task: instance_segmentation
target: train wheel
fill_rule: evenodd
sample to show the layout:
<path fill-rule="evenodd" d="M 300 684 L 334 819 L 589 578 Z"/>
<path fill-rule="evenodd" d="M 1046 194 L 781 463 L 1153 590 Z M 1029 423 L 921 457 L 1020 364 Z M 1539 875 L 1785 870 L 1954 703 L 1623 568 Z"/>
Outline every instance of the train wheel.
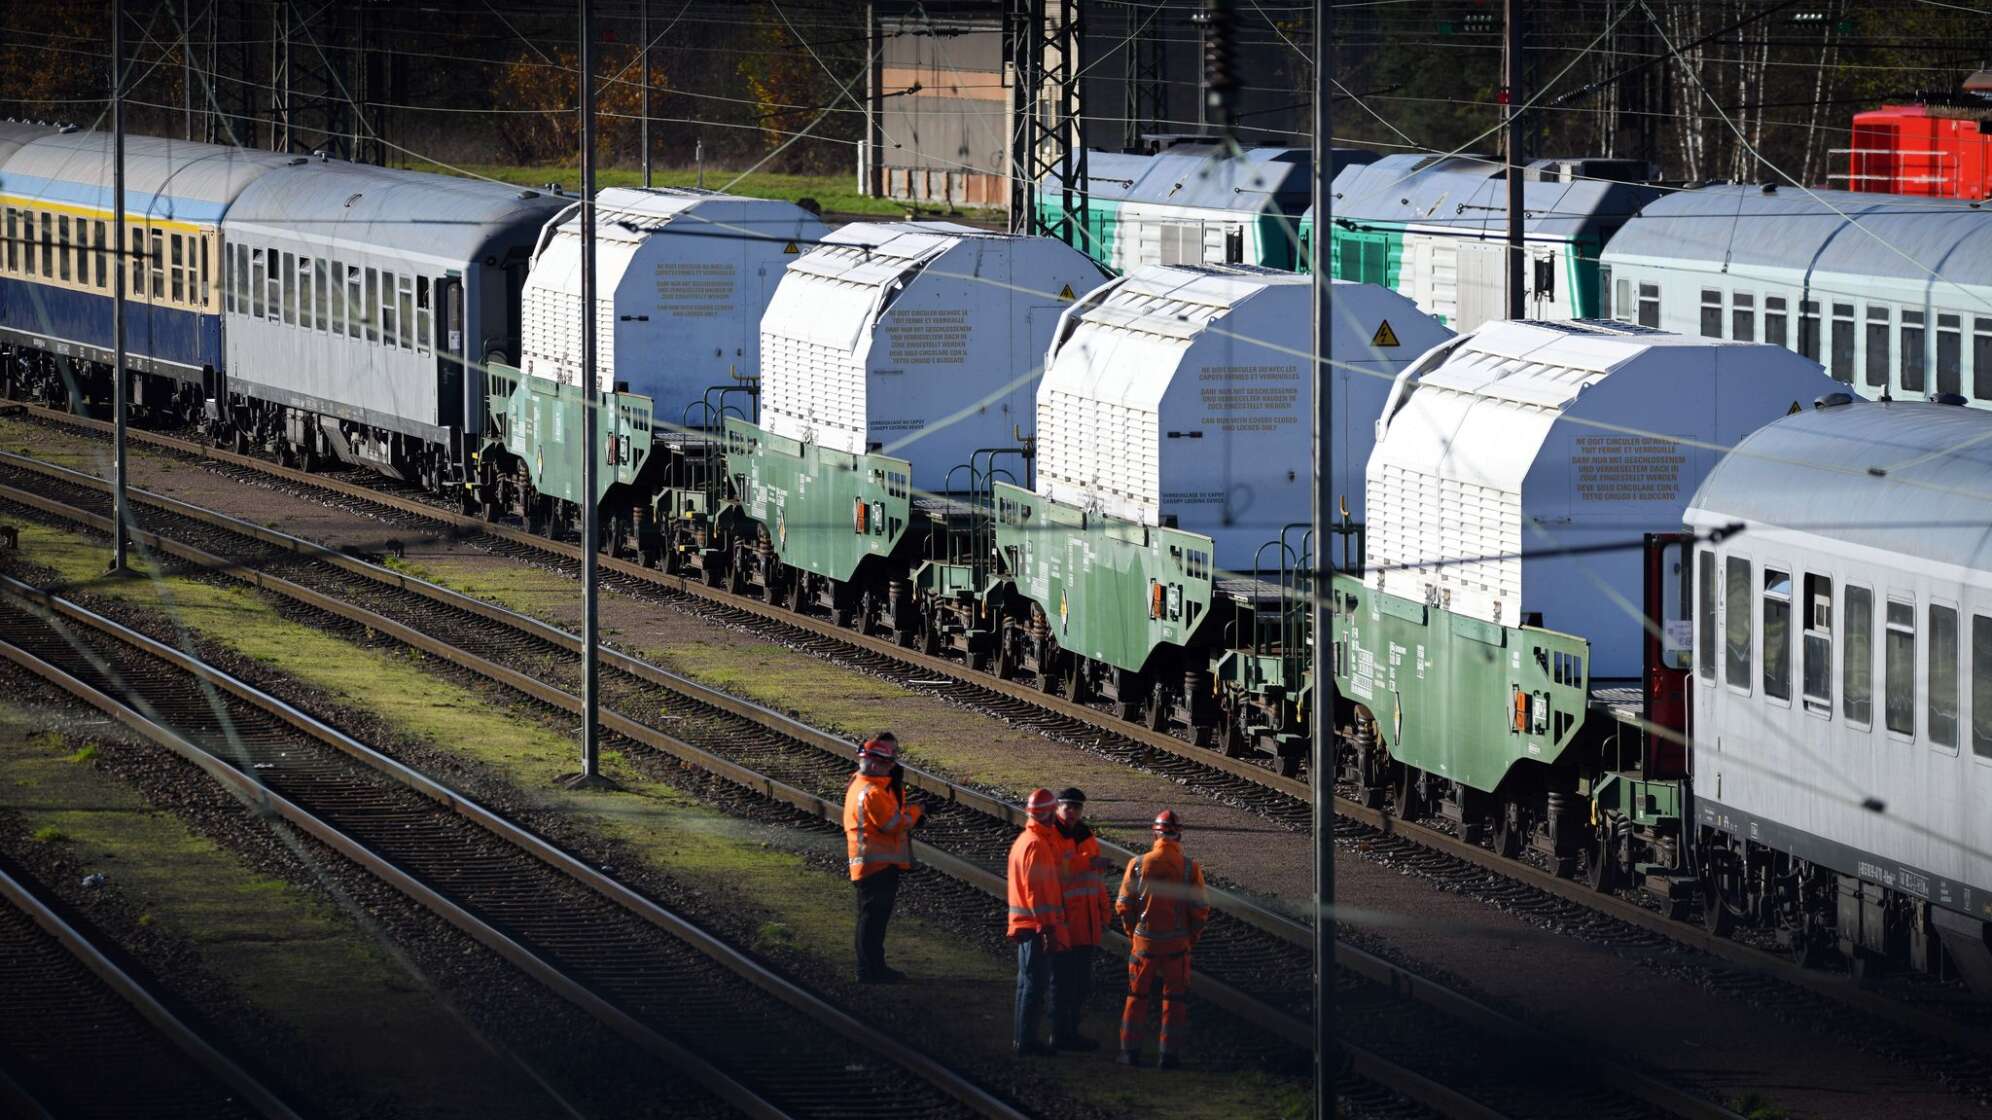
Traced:
<path fill-rule="evenodd" d="M 1515 800 L 1503 798 L 1500 802 L 1494 817 L 1492 842 L 1495 852 L 1504 858 L 1513 859 L 1518 858 L 1522 849 L 1523 831 L 1521 816 L 1521 806 Z"/>
<path fill-rule="evenodd" d="M 1729 849 L 1711 847 L 1703 855 L 1699 887 L 1703 923 L 1708 932 L 1718 937 L 1729 937 L 1733 932 L 1738 911 L 1730 899 L 1732 881 L 1737 878 Z"/>
<path fill-rule="evenodd" d="M 1396 814 L 1400 820 L 1415 821 L 1421 819 L 1425 813 L 1418 769 L 1398 762 L 1394 767 L 1394 777 L 1393 796 Z"/>
<path fill-rule="evenodd" d="M 1587 853 L 1586 883 L 1596 892 L 1607 893 L 1617 890 L 1621 876 L 1615 841 L 1615 829 L 1612 821 L 1608 819 L 1600 822 L 1596 829 Z"/>
<path fill-rule="evenodd" d="M 1251 752 L 1250 742 L 1241 724 L 1234 720 L 1227 723 L 1221 734 L 1221 749 L 1226 756 L 1232 758 L 1246 758 Z"/>
<path fill-rule="evenodd" d="M 1143 713 L 1145 725 L 1151 730 L 1159 732 L 1168 732 L 1171 723 L 1170 712 L 1172 706 L 1171 697 L 1159 687 L 1151 690 L 1149 698 Z"/>

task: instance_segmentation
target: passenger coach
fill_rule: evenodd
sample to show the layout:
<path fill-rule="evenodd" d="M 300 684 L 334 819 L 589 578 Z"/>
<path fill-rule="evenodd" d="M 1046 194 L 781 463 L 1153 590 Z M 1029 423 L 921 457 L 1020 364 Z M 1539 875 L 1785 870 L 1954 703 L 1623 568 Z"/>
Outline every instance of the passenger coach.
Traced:
<path fill-rule="evenodd" d="M 1706 539 L 1695 554 L 1694 790 L 1707 914 L 1718 929 L 1741 920 L 1774 926 L 1801 960 L 1838 948 L 1860 963 L 1889 960 L 1931 969 L 1937 940 L 1977 991 L 1992 991 L 1986 936 L 1992 901 L 1992 688 L 1992 417 L 1948 403 L 1868 404 L 1839 393 L 1748 436 L 1710 473 L 1685 518 Z"/>
<path fill-rule="evenodd" d="M 1963 201 L 1761 186 L 1720 185 L 1672 193 L 1648 205 L 1616 234 L 1603 253 L 1609 317 L 1675 332 L 1784 346 L 1823 364 L 1833 377 L 1866 397 L 1925 398 L 1938 393 L 1959 393 L 1978 408 L 1992 404 L 1992 213 Z"/>

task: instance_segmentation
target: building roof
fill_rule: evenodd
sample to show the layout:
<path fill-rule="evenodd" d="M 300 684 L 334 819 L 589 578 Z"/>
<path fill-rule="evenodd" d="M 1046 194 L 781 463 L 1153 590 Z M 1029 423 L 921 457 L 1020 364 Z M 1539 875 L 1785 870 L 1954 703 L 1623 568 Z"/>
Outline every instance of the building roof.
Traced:
<path fill-rule="evenodd" d="M 1768 190 L 1760 186 L 1719 185 L 1667 194 L 1649 204 L 1617 233 L 1608 246 L 1605 260 L 1632 258 L 1706 262 L 1733 270 L 1751 268 L 1893 277 L 1932 282 L 1932 272 L 1950 282 L 1992 284 L 1992 210 L 1964 201 L 1840 191 Z"/>
<path fill-rule="evenodd" d="M 1918 560 L 1982 571 L 1992 569 L 1992 413 L 1958 406 L 1919 402 L 1856 402 L 1836 407 L 1812 408 L 1776 421 L 1745 438 L 1710 472 L 1689 508 L 1690 524 L 1713 526 L 1739 521 L 1787 529 Z"/>

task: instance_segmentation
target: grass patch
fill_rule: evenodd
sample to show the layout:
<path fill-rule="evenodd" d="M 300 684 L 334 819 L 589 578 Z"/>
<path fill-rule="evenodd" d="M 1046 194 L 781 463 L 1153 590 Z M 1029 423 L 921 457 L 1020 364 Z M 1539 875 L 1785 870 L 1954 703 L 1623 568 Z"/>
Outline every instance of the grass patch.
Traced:
<path fill-rule="evenodd" d="M 87 764 L 93 762 L 98 756 L 97 747 L 93 744 L 87 744 L 72 753 L 65 756 L 64 761 L 73 764 Z"/>
<path fill-rule="evenodd" d="M 31 833 L 31 837 L 36 843 L 49 844 L 64 842 L 70 839 L 68 834 L 60 828 L 54 825 L 44 825 L 37 828 Z"/>
<path fill-rule="evenodd" d="M 1753 1091 L 1739 1096 L 1733 1104 L 1733 1110 L 1748 1120 L 1789 1120 L 1790 1114 L 1785 1108 L 1777 1105 L 1760 1093 Z"/>
<path fill-rule="evenodd" d="M 951 216 L 994 218 L 998 210 L 951 208 L 860 195 L 853 174 L 812 175 L 753 172 L 733 183 L 738 172 L 707 168 L 703 184 L 714 191 L 731 183 L 730 194 L 790 201 L 813 197 L 825 213 L 893 218 Z M 539 190 L 551 182 L 570 192 L 578 190 L 578 170 L 571 165 L 533 166 L 490 164 L 458 165 L 463 171 Z M 652 182 L 659 187 L 690 188 L 700 184 L 697 169 L 654 169 Z M 639 169 L 597 169 L 597 187 L 640 187 L 643 179 Z M 428 164 L 418 169 L 449 173 L 451 169 Z"/>

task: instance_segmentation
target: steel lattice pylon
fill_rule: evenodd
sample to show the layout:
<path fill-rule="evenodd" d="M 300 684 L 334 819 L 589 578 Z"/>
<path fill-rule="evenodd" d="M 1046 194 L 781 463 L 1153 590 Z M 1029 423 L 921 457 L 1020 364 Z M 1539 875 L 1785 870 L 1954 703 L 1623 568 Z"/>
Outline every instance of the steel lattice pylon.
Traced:
<path fill-rule="evenodd" d="M 1008 0 L 1005 35 L 1014 71 L 1013 110 L 1016 122 L 1012 137 L 1011 230 L 1053 236 L 1085 251 L 1086 153 L 1080 130 L 1081 23 L 1078 0 Z M 1042 213 L 1041 182 L 1048 173 L 1060 181 L 1055 214 Z"/>
<path fill-rule="evenodd" d="M 322 150 L 362 163 L 385 164 L 387 115 L 380 103 L 387 98 L 389 79 L 399 77 L 381 54 L 366 47 L 387 37 L 394 5 L 360 0 L 354 3 L 315 5 L 276 0 L 271 9 L 269 147 L 280 152 Z"/>
<path fill-rule="evenodd" d="M 1163 22 L 1166 9 L 1158 7 L 1145 12 L 1131 8 L 1127 10 L 1128 32 L 1122 47 L 1124 72 L 1123 147 L 1130 151 L 1140 150 L 1144 133 L 1164 130 L 1161 123 L 1166 114 L 1166 93 L 1164 56 L 1165 38 Z"/>

